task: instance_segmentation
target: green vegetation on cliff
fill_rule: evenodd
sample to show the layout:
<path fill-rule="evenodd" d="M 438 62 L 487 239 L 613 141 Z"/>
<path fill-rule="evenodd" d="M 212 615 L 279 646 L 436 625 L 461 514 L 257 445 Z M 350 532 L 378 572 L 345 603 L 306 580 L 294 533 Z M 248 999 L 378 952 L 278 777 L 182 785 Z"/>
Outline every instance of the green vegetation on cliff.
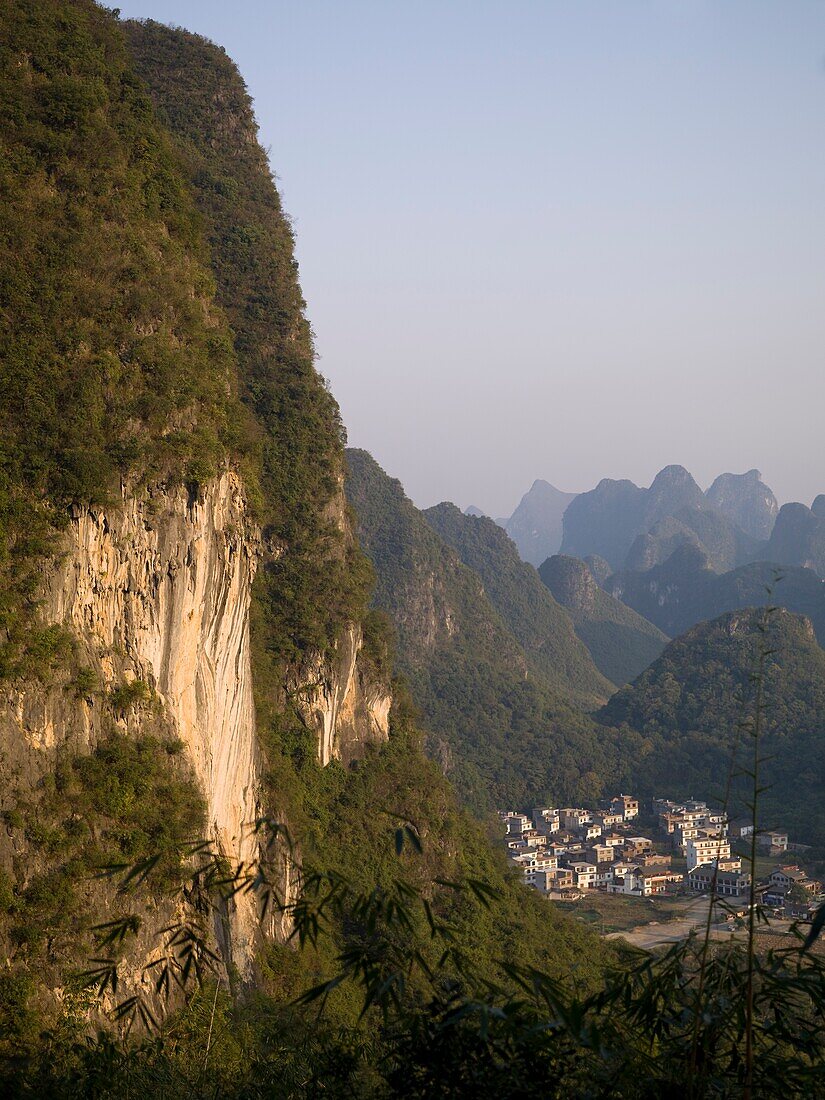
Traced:
<path fill-rule="evenodd" d="M 51 551 L 70 504 L 116 501 L 122 482 L 183 480 L 196 487 L 228 460 L 241 466 L 270 551 L 258 588 L 270 655 L 279 663 L 331 645 L 345 619 L 363 612 L 370 575 L 339 515 L 343 436 L 335 402 L 317 373 L 294 261 L 292 233 L 256 135 L 248 94 L 226 53 L 193 35 L 152 24 L 126 24 L 127 37 L 106 12 L 87 0 L 66 6 L 21 0 L 0 13 L 0 147 L 2 335 L 0 341 L 0 674 L 23 674 L 40 559 Z"/>
<path fill-rule="evenodd" d="M 99 503 L 119 496 L 120 479 L 176 477 L 195 482 L 212 474 L 228 449 L 240 454 L 246 449 L 245 416 L 235 395 L 233 350 L 228 326 L 214 302 L 214 285 L 194 203 L 179 168 L 172 143 L 156 120 L 151 101 L 132 70 L 123 39 L 110 16 L 90 2 L 61 5 L 19 0 L 0 11 L 0 336 L 0 675 L 29 671 L 25 661 L 38 564 L 73 501 Z"/>
<path fill-rule="evenodd" d="M 343 434 L 337 404 L 314 367 L 314 351 L 294 255 L 294 238 L 257 133 L 250 99 L 239 71 L 223 50 L 198 35 L 149 21 L 125 23 L 124 29 L 139 77 L 145 81 L 160 117 L 169 127 L 202 219 L 220 304 L 232 328 L 241 397 L 254 419 L 261 494 L 259 509 L 269 553 L 256 591 L 266 636 L 261 645 L 274 660 L 299 660 L 309 650 L 329 647 L 347 618 L 359 617 L 365 608 L 370 576 L 353 540 L 345 535 L 338 499 L 343 471 Z"/>
<path fill-rule="evenodd" d="M 303 889 L 282 907 L 304 935 L 303 952 L 281 943 L 260 952 L 256 989 L 234 1003 L 217 982 L 198 992 L 152 1037 L 90 1034 L 97 992 L 114 995 L 115 954 L 141 930 L 124 910 L 146 888 L 168 935 L 180 911 L 202 930 L 183 928 L 186 963 L 170 970 L 155 939 L 142 939 L 136 956 L 151 997 L 177 978 L 183 988 L 210 956 L 196 947 L 210 917 L 232 904 L 224 858 L 215 859 L 210 880 L 189 842 L 203 827 L 202 805 L 174 743 L 146 736 L 164 718 L 148 685 L 124 682 L 103 692 L 84 668 L 29 695 L 32 713 L 48 690 L 103 713 L 102 740 L 79 753 L 51 728 L 32 773 L 3 776 L 5 823 L 0 894 L 6 964 L 0 977 L 0 1087 L 11 1096 L 376 1097 L 572 1095 L 686 1096 L 741 1095 L 754 1031 L 759 1055 L 752 1095 L 822 1091 L 822 971 L 796 949 L 760 970 L 734 950 L 719 957 L 698 998 L 693 947 L 602 981 L 614 953 L 515 882 L 434 763 L 425 759 L 401 688 L 397 690 L 389 744 L 371 749 L 356 767 L 319 766 L 313 736 L 288 705 L 285 666 L 331 646 L 346 619 L 361 620 L 370 574 L 350 537 L 340 492 L 342 444 L 335 405 L 314 371 L 288 228 L 256 135 L 243 83 L 223 52 L 198 37 L 152 25 L 130 25 L 125 32 L 152 99 L 133 73 L 117 20 L 87 0 L 18 0 L 0 16 L 3 69 L 4 318 L 13 334 L 2 378 L 0 496 L 3 673 L 48 678 L 74 648 L 61 626 L 29 633 L 33 568 L 73 504 L 103 503 L 144 480 L 185 479 L 193 490 L 225 462 L 241 465 L 264 531 L 266 554 L 255 602 L 255 683 L 267 773 L 263 812 L 289 817 Z M 643 734 L 600 729 L 555 693 L 541 667 L 544 624 L 503 576 L 492 594 L 370 460 L 355 454 L 362 478 L 361 520 L 378 570 L 377 602 L 396 622 L 399 660 L 426 718 L 429 741 L 477 805 L 546 797 L 591 800 L 625 782 L 617 743 L 644 748 Z M 386 677 L 391 648 L 375 608 L 364 616 L 366 669 Z M 98 944 L 91 972 L 73 975 L 76 937 Z M 128 863 L 119 890 L 94 876 L 112 861 Z M 757 1022 L 737 1011 L 755 971 Z M 564 662 L 559 677 L 577 691 L 581 657 Z M 184 881 L 171 914 L 157 891 Z M 46 731 L 12 720 L 19 743 Z M 329 995 L 319 1016 L 309 987 L 321 982 Z"/>
<path fill-rule="evenodd" d="M 135 915 L 131 933 L 135 935 L 145 921 L 169 920 L 172 911 L 157 913 L 160 900 L 183 879 L 188 846 L 205 830 L 205 806 L 178 744 L 148 736 L 130 738 L 114 732 L 87 754 L 64 753 L 53 772 L 47 773 L 35 787 L 14 798 L 8 776 L 3 796 L 3 864 L 0 868 L 0 942 L 6 961 L 0 980 L 0 1060 L 12 1065 L 21 1052 L 40 1049 L 42 1027 L 62 1017 L 84 1027 L 84 1008 L 94 1003 L 82 976 L 90 967 L 100 969 L 109 948 L 101 946 L 100 926 Z M 127 893 L 115 894 L 107 888 L 106 867 L 143 863 L 144 886 L 139 904 Z M 147 949 L 156 950 L 159 945 L 150 935 Z M 53 992 L 64 989 L 62 1001 Z"/>
<path fill-rule="evenodd" d="M 303 793 L 295 815 L 305 869 L 341 876 L 363 890 L 390 891 L 399 873 L 399 859 L 393 842 L 400 823 L 411 825 L 423 848 L 419 855 L 404 862 L 403 873 L 412 886 L 431 898 L 436 911 L 453 923 L 456 945 L 471 958 L 477 975 L 496 975 L 500 963 L 522 962 L 544 968 L 560 980 L 595 988 L 611 955 L 580 926 L 563 918 L 534 892 L 524 888 L 512 870 L 508 870 L 499 844 L 493 847 L 482 826 L 458 805 L 454 788 L 436 764 L 424 755 L 413 709 L 401 684 L 397 684 L 389 743 L 373 748 L 353 771 L 335 763 L 323 769 L 308 760 L 301 769 Z M 336 925 L 332 939 L 313 966 L 298 969 L 292 947 L 272 946 L 267 966 L 285 965 L 291 975 L 290 996 L 333 974 L 329 949 L 344 950 L 354 929 Z M 496 893 L 484 907 L 472 904 L 461 893 L 437 888 L 437 882 L 485 881 Z M 342 1013 L 352 1012 L 353 1004 L 343 1004 Z M 347 1019 L 350 1025 L 357 1020 L 357 1011 Z"/>
<path fill-rule="evenodd" d="M 517 994 L 510 968 L 534 967 L 549 974 L 570 997 L 596 993 L 619 956 L 585 927 L 566 918 L 518 881 L 476 823 L 457 807 L 453 790 L 436 765 L 425 758 L 403 692 L 399 690 L 389 743 L 373 749 L 353 772 L 334 764 L 324 769 L 308 758 L 299 769 L 301 792 L 294 805 L 306 900 L 321 929 L 298 950 L 296 944 L 271 943 L 260 953 L 256 994 L 234 1006 L 218 987 L 195 993 L 148 1044 L 84 1040 L 85 1018 L 79 1003 L 68 1002 L 56 1026 L 39 1033 L 55 1017 L 38 1010 L 38 985 L 30 971 L 17 969 L 0 979 L 0 1083 L 25 1095 L 75 1096 L 106 1065 L 96 1096 L 115 1096 L 128 1085 L 149 1095 L 201 1095 L 220 1084 L 221 1096 L 304 1096 L 311 1080 L 328 1095 L 386 1096 L 387 1060 L 394 1061 L 402 1021 L 427 1008 L 434 991 L 449 1000 L 489 997 L 491 988 Z M 156 790 L 156 806 L 146 807 L 148 784 L 134 764 L 153 747 L 120 739 L 69 766 L 94 782 L 80 789 L 75 781 L 45 793 L 14 827 L 38 831 L 39 843 L 64 846 L 75 860 L 69 893 L 54 875 L 11 903 L 18 920 L 24 917 L 27 937 L 48 935 L 53 958 L 61 959 L 68 927 L 76 937 L 101 917 L 78 908 L 80 889 L 87 907 L 96 897 L 88 888 L 88 871 L 109 859 L 140 859 L 150 836 L 171 856 L 179 852 L 181 823 L 191 828 L 186 799 L 168 800 L 175 783 L 170 775 Z M 359 959 L 392 995 L 398 1022 L 390 1026 L 382 999 L 365 1011 L 363 990 L 355 980 L 336 980 L 351 959 Z M 100 839 L 119 828 L 131 840 L 100 849 L 93 863 L 76 863 L 79 841 L 67 838 L 66 828 L 81 837 L 97 827 Z M 300 1004 L 312 988 L 333 981 L 320 1018 L 315 1003 Z M 138 908 L 144 886 L 119 898 L 118 917 Z M 82 827 L 59 825 L 69 798 L 80 795 L 72 821 L 81 820 Z M 400 856 L 396 839 L 400 827 L 407 839 Z M 210 1038 L 210 1019 L 218 1025 L 214 1048 Z M 37 921 L 30 918 L 30 906 L 39 905 Z M 72 953 L 76 971 L 84 961 Z"/>
<path fill-rule="evenodd" d="M 459 808 L 452 787 L 421 751 L 411 718 L 396 704 L 391 741 L 352 769 L 318 765 L 314 737 L 289 704 L 287 666 L 333 646 L 344 622 L 361 622 L 365 636 L 363 671 L 384 682 L 391 660 L 380 613 L 365 609 L 370 570 L 350 533 L 342 492 L 342 434 L 335 403 L 316 371 L 297 278 L 292 236 L 256 133 L 244 84 L 224 52 L 197 36 L 151 24 L 119 24 L 91 2 L 37 4 L 24 0 L 3 16 L 5 241 L 3 275 L 11 334 L 0 406 L 6 448 L 2 453 L 3 578 L 8 674 L 50 676 L 76 652 L 70 633 L 58 626 L 32 633 L 33 600 L 22 615 L 21 594 L 34 595 L 36 575 L 23 573 L 57 545 L 51 540 L 74 504 L 116 505 L 121 488 L 138 493 L 142 482 L 185 480 L 193 489 L 225 464 L 240 465 L 266 547 L 253 607 L 256 700 L 266 771 L 265 811 L 287 816 L 307 872 L 350 877 L 354 890 L 379 893 L 390 888 L 397 867 L 392 842 L 400 815 L 425 846 L 411 873 L 482 978 L 519 956 L 593 987 L 610 952 L 515 883 L 481 829 Z M 181 747 L 146 736 L 164 718 L 148 685 L 133 681 L 103 691 L 88 668 L 48 685 L 79 708 L 103 708 L 104 741 L 70 750 L 58 729 L 54 747 L 3 791 L 6 830 L 0 891 L 9 966 L 0 987 L 8 1083 L 38 1092 L 36 1064 L 41 1056 L 53 1088 L 61 1071 L 69 1091 L 83 1074 L 83 1038 L 95 998 L 76 973 L 111 919 L 121 919 L 130 894 L 95 878 L 104 864 L 152 861 L 146 885 L 162 886 L 190 876 L 180 911 L 198 913 L 209 891 L 194 881 L 190 845 L 204 830 L 202 802 L 176 754 Z M 281 944 L 262 956 L 260 1027 L 277 1014 L 295 1034 L 312 1023 L 287 1001 L 314 981 L 334 976 L 337 954 L 364 940 L 357 913 L 338 918 L 324 944 L 302 956 Z M 499 894 L 483 907 L 447 881 L 487 878 Z M 336 1019 L 355 1034 L 358 1016 L 353 999 L 342 996 Z M 106 986 L 114 960 L 99 957 L 99 990 Z M 139 967 L 156 945 L 148 940 L 136 947 Z M 73 990 L 63 1003 L 49 992 L 64 983 Z M 138 925 L 123 925 L 124 944 L 130 943 Z M 101 957 L 120 945 L 115 940 L 99 945 Z M 130 737 L 112 732 L 126 717 Z M 428 935 L 422 909 L 416 935 Z"/>

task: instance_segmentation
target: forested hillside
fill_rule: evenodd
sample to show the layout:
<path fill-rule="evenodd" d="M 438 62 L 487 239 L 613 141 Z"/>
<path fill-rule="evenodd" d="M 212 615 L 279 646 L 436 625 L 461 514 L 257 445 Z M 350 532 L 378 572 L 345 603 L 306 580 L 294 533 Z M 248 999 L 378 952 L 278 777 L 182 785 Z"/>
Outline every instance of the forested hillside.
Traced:
<path fill-rule="evenodd" d="M 489 518 L 467 516 L 451 503 L 443 503 L 422 512 L 428 523 L 459 556 L 464 564 L 480 577 L 486 596 L 523 649 L 531 663 L 557 691 L 590 707 L 600 696 L 603 700 L 613 692 L 615 685 L 607 682 L 594 664 L 585 646 L 578 641 L 570 616 L 541 582 L 535 570 L 520 559 L 514 544 L 503 530 Z"/>
<path fill-rule="evenodd" d="M 777 604 L 811 619 L 820 644 L 825 644 L 825 585 L 813 570 L 804 567 L 780 566 L 769 561 L 751 563 L 719 575 L 710 568 L 704 553 L 695 547 L 682 546 L 664 562 L 645 571 L 623 570 L 612 575 L 604 582 L 607 591 L 673 637 L 703 621 L 715 618 L 725 612 L 742 608 Z"/>
<path fill-rule="evenodd" d="M 399 482 L 390 478 L 366 452 L 350 450 L 347 492 L 356 514 L 360 540 L 376 571 L 375 605 L 389 616 L 397 636 L 397 666 L 409 682 L 412 699 L 420 710 L 430 754 L 442 763 L 466 803 L 480 810 L 547 799 L 593 800 L 625 774 L 616 739 L 602 731 L 554 690 L 488 600 L 483 582 L 438 535 L 406 497 Z"/>
<path fill-rule="evenodd" d="M 633 683 L 619 691 L 599 714 L 599 720 L 617 729 L 637 731 L 645 739 L 633 775 L 643 792 L 667 791 L 668 796 L 723 797 L 732 753 L 736 747 L 731 817 L 741 817 L 752 785 L 745 773 L 752 767 L 756 690 L 755 680 L 761 648 L 767 652 L 763 682 L 764 708 L 760 754 L 763 759 L 760 772 L 760 822 L 764 828 L 787 828 L 793 840 L 825 847 L 825 818 L 816 810 L 825 794 L 825 653 L 817 643 L 810 622 L 781 608 L 769 614 L 763 610 L 745 609 L 699 625 L 672 642 L 659 659 Z"/>
<path fill-rule="evenodd" d="M 127 22 L 90 0 L 15 0 L 0 6 L 0 316 L 0 953 L 0 1093 L 23 1098 L 355 1098 L 639 1096 L 742 1096 L 743 1064 L 752 1097 L 821 1092 L 825 977 L 814 956 L 753 958 L 735 945 L 702 958 L 691 939 L 658 962 L 629 955 L 527 890 L 490 838 L 492 807 L 547 801 L 591 803 L 636 779 L 649 785 L 713 779 L 724 754 L 720 734 L 755 652 L 749 616 L 709 625 L 678 641 L 595 719 L 577 707 L 603 699 L 608 688 L 559 607 L 501 533 L 442 509 L 435 515 L 458 554 L 364 451 L 350 451 L 346 503 L 344 437 L 336 402 L 316 370 L 290 231 L 240 74 L 221 48 L 182 29 Z M 766 747 L 785 748 L 775 790 L 815 806 L 821 795 L 823 656 L 803 621 L 780 615 L 767 679 L 772 712 Z M 758 975 L 751 1020 L 729 1007 L 743 1004 Z M 782 823 L 808 834 L 784 804 Z"/>
<path fill-rule="evenodd" d="M 600 671 L 614 683 L 621 686 L 644 670 L 661 652 L 668 639 L 663 632 L 628 606 L 601 589 L 587 563 L 564 555 L 555 555 L 541 564 L 538 571 L 541 580 L 570 615 L 578 635 L 587 647 Z"/>
<path fill-rule="evenodd" d="M 254 419 L 255 456 L 260 466 L 260 517 L 272 550 L 257 593 L 260 614 L 267 622 L 267 647 L 274 658 L 297 660 L 310 648 L 329 645 L 347 617 L 362 612 L 369 580 L 355 546 L 336 522 L 335 503 L 342 471 L 343 434 L 337 404 L 314 369 L 314 353 L 293 252 L 293 234 L 260 143 L 248 95 L 234 65 L 224 52 L 204 39 L 149 22 L 123 25 L 138 76 L 147 84 L 160 119 L 168 127 L 199 212 L 215 278 L 217 298 L 231 326 L 236 354 L 239 390 Z"/>

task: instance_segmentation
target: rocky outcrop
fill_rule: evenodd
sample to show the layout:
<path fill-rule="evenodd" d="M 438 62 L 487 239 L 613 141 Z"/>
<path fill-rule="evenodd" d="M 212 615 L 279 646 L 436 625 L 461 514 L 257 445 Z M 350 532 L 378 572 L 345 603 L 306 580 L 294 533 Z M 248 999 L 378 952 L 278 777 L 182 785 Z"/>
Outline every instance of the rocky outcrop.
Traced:
<path fill-rule="evenodd" d="M 386 686 L 376 682 L 365 672 L 358 660 L 363 643 L 362 627 L 351 623 L 336 644 L 334 652 L 326 658 L 319 655 L 305 666 L 300 677 L 291 686 L 295 704 L 305 723 L 316 734 L 318 758 L 324 767 L 335 758 L 347 764 L 361 756 L 367 744 L 386 741 L 389 735 L 389 715 L 391 704 L 391 694 Z"/>
<path fill-rule="evenodd" d="M 597 555 L 588 555 L 583 559 L 588 566 L 596 581 L 602 588 L 612 572 L 609 563 L 604 559 Z"/>
<path fill-rule="evenodd" d="M 592 571 L 584 561 L 565 555 L 556 555 L 547 559 L 539 568 L 539 575 L 554 597 L 560 604 L 568 609 L 590 614 L 594 611 L 599 589 Z"/>
<path fill-rule="evenodd" d="M 707 501 L 755 539 L 765 540 L 770 536 L 779 509 L 776 498 L 770 488 L 762 482 L 760 472 L 755 468 L 743 474 L 724 473 L 717 477 L 706 493 Z"/>
<path fill-rule="evenodd" d="M 78 662 L 95 674 L 102 690 L 79 700 L 59 687 L 27 684 L 15 687 L 7 696 L 3 740 L 15 752 L 23 774 L 29 778 L 52 767 L 56 755 L 68 746 L 75 752 L 87 751 L 106 733 L 113 709 L 105 703 L 131 683 L 141 687 L 152 706 L 115 710 L 115 723 L 126 733 L 159 723 L 182 743 L 206 803 L 205 835 L 232 863 L 248 862 L 257 856 L 253 824 L 259 816 L 260 761 L 256 737 L 249 636 L 249 608 L 260 543 L 258 528 L 249 521 L 245 492 L 237 475 L 227 472 L 209 482 L 196 496 L 180 486 L 131 493 L 125 486 L 117 506 L 102 508 L 75 507 L 64 536 L 62 551 L 44 577 L 40 618 L 68 629 L 75 639 Z M 243 971 L 252 958 L 257 925 L 253 899 L 248 894 L 235 901 L 231 915 L 231 961 Z"/>

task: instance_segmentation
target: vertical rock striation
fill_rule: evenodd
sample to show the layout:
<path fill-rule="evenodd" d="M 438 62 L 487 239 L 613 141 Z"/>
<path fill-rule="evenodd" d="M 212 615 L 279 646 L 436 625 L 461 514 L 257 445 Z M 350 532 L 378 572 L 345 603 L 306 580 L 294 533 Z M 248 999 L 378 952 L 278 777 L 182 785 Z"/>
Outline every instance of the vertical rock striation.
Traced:
<path fill-rule="evenodd" d="M 227 472 L 207 483 L 196 497 L 183 488 L 154 487 L 140 494 L 124 490 L 117 507 L 74 509 L 60 554 L 45 578 L 41 614 L 45 621 L 66 627 L 76 637 L 80 661 L 97 673 L 106 695 L 125 684 L 141 680 L 157 705 L 115 717 L 123 732 L 137 732 L 144 721 L 162 722 L 168 733 L 182 742 L 207 804 L 206 836 L 232 864 L 249 863 L 258 857 L 254 823 L 261 815 L 261 758 L 256 735 L 249 629 L 251 591 L 261 548 L 260 530 L 249 518 L 245 490 L 237 474 Z M 387 686 L 375 682 L 358 661 L 364 638 L 359 624 L 349 623 L 331 654 L 313 656 L 289 685 L 301 717 L 316 735 L 318 758 L 323 766 L 338 758 L 346 764 L 363 754 L 366 744 L 387 739 L 391 698 Z M 25 684 L 9 692 L 2 721 L 16 746 L 22 772 L 31 778 L 49 769 L 63 745 L 84 752 L 106 732 L 102 698 L 75 699 L 61 688 Z M 229 920 L 231 960 L 242 973 L 249 971 L 259 930 L 254 898 L 248 893 L 235 898 Z M 292 875 L 285 856 L 282 890 L 289 895 Z"/>
<path fill-rule="evenodd" d="M 363 643 L 361 626 L 350 622 L 329 657 L 318 655 L 305 666 L 300 677 L 293 686 L 297 709 L 309 729 L 316 734 L 318 760 L 324 767 L 335 758 L 346 764 L 363 755 L 366 744 L 386 741 L 389 735 L 389 718 L 391 695 L 387 687 L 373 681 L 360 666 L 358 659 Z"/>

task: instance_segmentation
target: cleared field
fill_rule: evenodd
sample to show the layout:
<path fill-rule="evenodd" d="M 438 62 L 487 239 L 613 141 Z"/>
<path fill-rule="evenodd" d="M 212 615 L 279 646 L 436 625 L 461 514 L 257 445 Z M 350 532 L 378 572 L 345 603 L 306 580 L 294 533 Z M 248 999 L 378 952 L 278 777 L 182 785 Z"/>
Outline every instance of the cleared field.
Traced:
<path fill-rule="evenodd" d="M 577 902 L 551 902 L 575 918 L 595 928 L 604 934 L 628 930 L 652 921 L 666 922 L 683 915 L 695 899 L 680 897 L 659 897 L 646 899 L 623 895 L 592 892 Z"/>

